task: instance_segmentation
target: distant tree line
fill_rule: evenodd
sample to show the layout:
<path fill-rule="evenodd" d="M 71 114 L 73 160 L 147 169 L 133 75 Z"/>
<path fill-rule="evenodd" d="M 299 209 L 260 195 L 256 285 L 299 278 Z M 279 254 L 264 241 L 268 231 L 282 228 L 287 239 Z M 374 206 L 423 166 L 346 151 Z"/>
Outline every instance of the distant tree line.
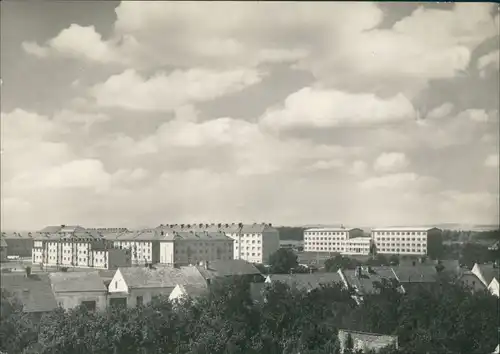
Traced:
<path fill-rule="evenodd" d="M 134 308 L 112 308 L 104 312 L 90 312 L 82 307 L 70 311 L 56 310 L 42 318 L 39 323 L 33 322 L 22 311 L 19 305 L 3 292 L 0 332 L 0 350 L 10 354 L 58 354 L 81 353 L 111 354 L 339 354 L 338 329 L 344 329 L 398 335 L 400 349 L 387 348 L 382 354 L 483 354 L 492 352 L 497 344 L 497 311 L 498 299 L 486 292 L 473 294 L 458 285 L 444 282 L 432 290 L 416 287 L 401 295 L 390 282 L 377 284 L 380 293 L 366 296 L 359 307 L 352 299 L 350 293 L 338 284 L 327 284 L 309 292 L 277 282 L 271 284 L 263 292 L 264 301 L 254 302 L 251 297 L 248 283 L 236 279 L 214 286 L 211 292 L 195 301 L 187 300 L 175 305 L 164 298 L 158 298 L 148 305 Z M 358 353 L 352 349 L 347 353 Z"/>

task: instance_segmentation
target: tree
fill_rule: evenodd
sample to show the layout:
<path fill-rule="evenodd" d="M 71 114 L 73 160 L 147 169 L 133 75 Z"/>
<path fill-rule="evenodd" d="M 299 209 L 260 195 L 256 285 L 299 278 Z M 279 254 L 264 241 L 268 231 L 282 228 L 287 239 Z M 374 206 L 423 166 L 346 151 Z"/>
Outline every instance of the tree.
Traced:
<path fill-rule="evenodd" d="M 326 271 L 329 272 L 335 272 L 339 269 L 353 269 L 362 264 L 358 261 L 341 255 L 337 255 L 334 257 L 326 260 L 324 266 Z"/>
<path fill-rule="evenodd" d="M 289 249 L 282 248 L 277 250 L 277 251 L 270 255 L 269 262 L 271 268 L 271 272 L 276 274 L 280 274 L 289 273 L 290 271 L 298 266 L 298 257 L 293 251 Z"/>

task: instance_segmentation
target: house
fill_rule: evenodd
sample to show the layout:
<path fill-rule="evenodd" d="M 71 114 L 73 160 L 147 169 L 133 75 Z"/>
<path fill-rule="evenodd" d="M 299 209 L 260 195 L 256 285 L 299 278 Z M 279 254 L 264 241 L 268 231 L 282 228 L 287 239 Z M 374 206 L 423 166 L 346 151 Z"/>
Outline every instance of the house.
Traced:
<path fill-rule="evenodd" d="M 249 280 L 249 282 L 260 283 L 265 281 L 264 277 L 258 269 L 251 263 L 241 259 L 236 259 L 232 260 L 219 260 L 210 262 L 206 261 L 196 266 L 196 267 L 205 280 L 208 285 L 215 281 L 225 279 L 232 277 L 242 277 Z"/>
<path fill-rule="evenodd" d="M 51 287 L 50 279 L 47 274 L 31 274 L 28 276 L 27 274 L 11 273 L 6 274 L 1 274 L 0 285 L 2 289 L 15 296 L 21 303 L 23 307 L 23 311 L 29 314 L 32 319 L 39 320 L 43 314 L 47 313 L 57 308 L 57 302 Z"/>
<path fill-rule="evenodd" d="M 500 354 L 500 343 L 496 348 L 492 354 Z"/>
<path fill-rule="evenodd" d="M 67 272 L 51 273 L 49 276 L 54 294 L 59 305 L 65 309 L 71 309 L 82 305 L 86 306 L 89 310 L 105 310 L 107 303 L 107 290 L 102 279 L 97 271 L 79 271 L 75 272 Z"/>
<path fill-rule="evenodd" d="M 427 288 L 431 288 L 438 283 L 438 273 L 435 266 L 432 264 L 420 264 L 416 263 L 412 266 L 395 266 L 391 268 L 399 284 L 401 284 L 405 291 L 406 291 L 413 287 L 422 286 Z"/>
<path fill-rule="evenodd" d="M 471 272 L 477 276 L 493 295 L 499 297 L 499 274 L 500 270 L 495 263 L 491 264 L 478 264 L 476 263 L 473 268 Z"/>
<path fill-rule="evenodd" d="M 7 260 L 8 250 L 8 246 L 6 241 L 2 238 L 0 238 L 0 262 L 4 262 Z"/>
<path fill-rule="evenodd" d="M 353 297 L 356 302 L 361 303 L 365 295 L 374 294 L 379 293 L 382 285 L 386 283 L 398 285 L 398 290 L 401 292 L 405 292 L 404 288 L 400 285 L 392 268 L 386 267 L 358 267 L 354 270 L 346 269 L 347 270 L 339 269 L 338 273 L 345 287 L 353 292 Z"/>
<path fill-rule="evenodd" d="M 475 274 L 470 271 L 465 271 L 459 276 L 458 281 L 471 290 L 471 291 L 476 292 L 485 290 L 487 287 Z"/>
<path fill-rule="evenodd" d="M 364 352 L 372 350 L 373 351 L 378 352 L 382 349 L 392 346 L 398 349 L 398 337 L 393 335 L 386 335 L 374 333 L 370 333 L 340 329 L 338 333 L 339 342 L 340 346 L 340 353 L 345 353 L 347 344 L 349 341 L 349 337 L 352 341 L 352 349 L 356 350 L 360 350 Z"/>
<path fill-rule="evenodd" d="M 323 285 L 327 285 L 333 283 L 337 283 L 342 284 L 342 279 L 339 273 L 310 273 L 308 274 L 278 274 L 268 275 L 264 283 L 270 284 L 277 281 L 287 284 L 290 287 L 294 287 L 298 289 L 309 291 L 319 288 Z"/>
<path fill-rule="evenodd" d="M 194 300 L 206 294 L 208 290 L 206 286 L 186 285 L 182 285 L 178 284 L 172 291 L 169 296 L 169 301 L 178 301 L 184 299 L 190 299 Z"/>
<path fill-rule="evenodd" d="M 118 268 L 108 287 L 108 298 L 110 306 L 123 306 L 134 307 L 149 303 L 154 297 L 161 296 L 169 296 L 178 285 L 187 285 L 201 287 L 207 287 L 206 282 L 196 267 L 190 266 L 178 268 L 168 267 L 158 267 L 154 268 L 146 267 L 138 267 Z"/>
<path fill-rule="evenodd" d="M 132 264 L 137 265 L 155 264 L 160 262 L 160 245 L 161 233 L 156 230 L 146 229 L 144 230 L 135 231 L 121 230 L 117 230 L 112 232 L 106 231 L 103 233 L 103 237 L 107 240 L 113 243 L 113 247 L 120 249 L 126 249 L 131 251 L 131 260 Z"/>

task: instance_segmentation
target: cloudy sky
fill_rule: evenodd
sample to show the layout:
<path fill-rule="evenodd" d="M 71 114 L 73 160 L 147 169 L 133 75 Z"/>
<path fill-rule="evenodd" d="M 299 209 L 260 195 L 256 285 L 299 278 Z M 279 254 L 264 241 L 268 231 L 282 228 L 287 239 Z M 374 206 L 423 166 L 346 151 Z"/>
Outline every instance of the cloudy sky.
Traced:
<path fill-rule="evenodd" d="M 86 226 L 155 226 L 161 223 L 212 222 L 270 222 L 277 224 L 343 223 L 354 226 L 365 225 L 498 222 L 499 56 L 499 10 L 494 4 L 481 4 L 267 3 L 67 2 L 1 2 L 1 16 L 2 228 L 32 230 L 50 224 L 78 224 Z"/>

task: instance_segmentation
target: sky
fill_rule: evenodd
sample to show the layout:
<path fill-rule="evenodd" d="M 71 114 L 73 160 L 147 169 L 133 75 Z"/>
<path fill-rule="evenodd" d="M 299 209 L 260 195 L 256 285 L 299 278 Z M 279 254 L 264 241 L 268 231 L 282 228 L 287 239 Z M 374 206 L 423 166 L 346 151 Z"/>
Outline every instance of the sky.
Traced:
<path fill-rule="evenodd" d="M 275 225 L 332 224 L 385 226 L 447 223 L 498 224 L 499 212 L 499 8 L 489 3 L 419 3 L 205 2 L 1 2 L 1 203 L 2 229 L 38 229 L 48 225 L 77 224 L 89 227 L 153 227 L 163 223 L 271 222 Z"/>

